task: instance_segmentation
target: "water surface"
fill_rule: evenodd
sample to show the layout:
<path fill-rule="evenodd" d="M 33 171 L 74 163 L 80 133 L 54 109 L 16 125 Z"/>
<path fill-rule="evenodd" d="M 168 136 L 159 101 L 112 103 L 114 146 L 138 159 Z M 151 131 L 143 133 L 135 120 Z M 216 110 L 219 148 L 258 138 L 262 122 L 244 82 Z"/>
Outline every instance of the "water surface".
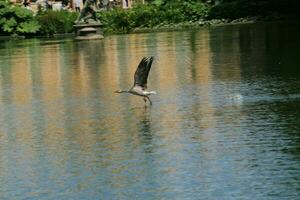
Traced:
<path fill-rule="evenodd" d="M 107 36 L 104 40 L 76 42 L 72 39 L 60 39 L 9 41 L 0 41 L 0 199 L 6 199 L 279 199 L 297 199 L 300 195 L 300 67 L 299 56 L 300 42 L 298 25 L 293 23 L 269 23 L 218 27 L 189 31 Z M 141 98 L 128 95 L 116 95 L 114 90 L 131 88 L 136 67 L 143 56 L 155 56 L 149 79 L 149 90 L 156 90 L 158 94 L 152 97 L 153 106 L 145 105 Z"/>

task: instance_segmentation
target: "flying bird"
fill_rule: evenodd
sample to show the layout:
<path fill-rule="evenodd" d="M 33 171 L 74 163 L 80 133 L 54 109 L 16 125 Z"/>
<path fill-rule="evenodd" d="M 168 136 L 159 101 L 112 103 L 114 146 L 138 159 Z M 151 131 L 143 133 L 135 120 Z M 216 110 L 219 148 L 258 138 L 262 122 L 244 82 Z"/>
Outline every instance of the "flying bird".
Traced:
<path fill-rule="evenodd" d="M 143 97 L 143 99 L 145 102 L 149 101 L 150 105 L 152 105 L 152 102 L 149 96 L 152 94 L 156 94 L 156 92 L 154 91 L 146 91 L 147 87 L 147 81 L 150 69 L 154 58 L 152 57 L 143 57 L 138 66 L 134 75 L 134 83 L 130 90 L 118 90 L 114 92 L 119 93 L 127 93 Z"/>

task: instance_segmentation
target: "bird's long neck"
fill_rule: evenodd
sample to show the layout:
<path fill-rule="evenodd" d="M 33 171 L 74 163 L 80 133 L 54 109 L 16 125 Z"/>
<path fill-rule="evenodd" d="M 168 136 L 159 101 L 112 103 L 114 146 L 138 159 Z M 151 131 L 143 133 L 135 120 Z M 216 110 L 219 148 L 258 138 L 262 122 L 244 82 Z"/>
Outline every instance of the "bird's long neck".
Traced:
<path fill-rule="evenodd" d="M 120 90 L 116 91 L 116 93 L 130 93 L 130 91 L 126 90 Z"/>

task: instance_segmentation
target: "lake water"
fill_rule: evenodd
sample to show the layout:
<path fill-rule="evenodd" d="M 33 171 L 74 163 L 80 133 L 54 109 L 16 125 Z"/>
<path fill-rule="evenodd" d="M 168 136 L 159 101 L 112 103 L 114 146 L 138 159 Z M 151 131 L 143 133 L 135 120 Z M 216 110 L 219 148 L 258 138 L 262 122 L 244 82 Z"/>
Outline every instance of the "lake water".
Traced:
<path fill-rule="evenodd" d="M 297 23 L 277 23 L 222 26 L 185 31 L 106 36 L 104 40 L 75 42 L 72 38 L 62 39 L 37 39 L 10 41 L 0 41 L 0 199 L 152 199 L 297 199 L 300 195 L 300 27 Z M 130 95 L 113 93 L 118 89 L 129 89 L 133 83 L 133 74 L 142 56 L 155 56 L 149 78 L 148 89 L 157 91 L 157 95 L 152 95 L 153 106 L 144 103 L 142 98 Z"/>

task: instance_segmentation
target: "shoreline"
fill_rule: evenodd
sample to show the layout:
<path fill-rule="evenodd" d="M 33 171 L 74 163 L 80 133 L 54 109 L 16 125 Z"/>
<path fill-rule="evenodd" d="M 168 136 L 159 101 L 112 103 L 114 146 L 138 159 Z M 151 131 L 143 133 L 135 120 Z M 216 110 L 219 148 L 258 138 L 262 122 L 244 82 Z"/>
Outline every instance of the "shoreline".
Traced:
<path fill-rule="evenodd" d="M 117 35 L 121 34 L 144 33 L 158 32 L 175 31 L 179 31 L 203 28 L 204 27 L 215 27 L 219 26 L 240 25 L 245 24 L 264 23 L 281 22 L 292 21 L 296 21 L 294 22 L 300 21 L 297 17 L 286 16 L 280 15 L 273 15 L 269 16 L 260 16 L 248 17 L 240 18 L 232 20 L 228 19 L 219 19 L 205 20 L 201 19 L 196 22 L 184 22 L 173 24 L 163 24 L 163 23 L 153 27 L 138 27 L 131 30 L 125 31 L 124 30 L 110 31 L 103 29 L 104 33 L 104 36 Z M 40 35 L 32 36 L 28 37 L 20 35 L 4 36 L 0 36 L 0 41 L 7 40 L 37 38 L 56 38 L 69 37 L 73 37 L 76 35 L 73 33 L 67 33 L 63 34 L 55 34 L 51 36 L 47 35 L 43 36 L 44 35 Z"/>
<path fill-rule="evenodd" d="M 264 16 L 266 17 L 260 16 L 248 17 L 240 18 L 232 20 L 228 19 L 220 19 L 204 20 L 200 20 L 196 22 L 185 22 L 174 24 L 161 24 L 157 26 L 149 28 L 145 27 L 139 27 L 129 31 L 129 32 L 126 33 L 141 33 L 154 32 L 183 30 L 190 29 L 198 29 L 204 27 L 215 27 L 219 26 L 238 25 L 246 24 L 263 23 L 281 22 L 290 21 L 298 21 L 300 20 L 294 17 L 290 18 L 290 16 L 281 16 L 275 15 L 277 16 Z M 111 32 L 110 34 L 119 34 L 117 33 Z M 122 35 L 122 32 L 118 33 Z"/>

